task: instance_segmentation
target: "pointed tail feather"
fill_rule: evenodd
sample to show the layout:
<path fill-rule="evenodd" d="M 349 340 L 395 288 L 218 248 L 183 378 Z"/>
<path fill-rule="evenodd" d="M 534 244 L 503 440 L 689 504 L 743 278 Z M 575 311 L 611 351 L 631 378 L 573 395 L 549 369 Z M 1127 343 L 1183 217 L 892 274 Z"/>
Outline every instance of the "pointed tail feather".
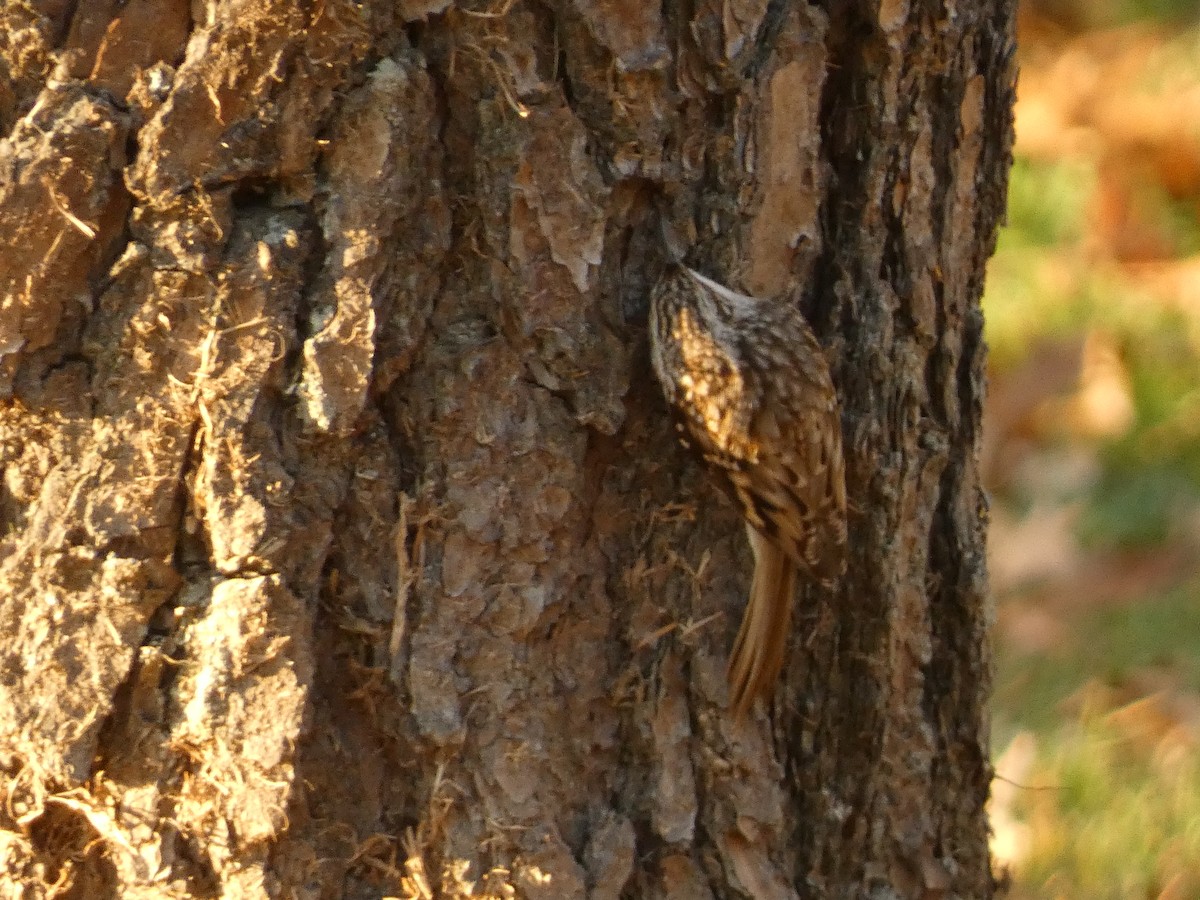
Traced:
<path fill-rule="evenodd" d="M 788 641 L 796 571 L 795 563 L 786 553 L 748 525 L 747 529 L 756 563 L 748 603 L 731 653 L 727 676 L 729 684 L 731 706 L 736 717 L 742 718 L 758 696 L 769 697 L 783 665 Z"/>

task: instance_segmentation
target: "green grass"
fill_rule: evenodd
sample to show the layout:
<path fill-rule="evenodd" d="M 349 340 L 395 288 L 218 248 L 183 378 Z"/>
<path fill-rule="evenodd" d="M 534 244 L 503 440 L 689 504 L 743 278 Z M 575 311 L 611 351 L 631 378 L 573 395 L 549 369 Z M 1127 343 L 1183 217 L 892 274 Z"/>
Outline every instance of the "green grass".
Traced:
<path fill-rule="evenodd" d="M 1073 338 L 1098 330 L 1116 345 L 1128 375 L 1135 416 L 1131 429 L 1100 444 L 1103 473 L 1094 492 L 1085 499 L 1079 535 L 1090 547 L 1144 547 L 1169 540 L 1200 501 L 1200 326 L 1139 288 L 1113 266 L 1098 265 L 1086 248 L 1085 230 L 1097 173 L 1089 162 L 1043 162 L 1018 157 L 1011 175 L 1008 225 L 1001 234 L 984 301 L 992 366 L 998 374 L 1018 367 L 1038 340 Z M 1181 253 L 1200 248 L 1200 222 L 1191 212 L 1177 215 L 1168 230 Z M 1162 196 L 1144 200 L 1158 204 L 1167 209 Z"/>
<path fill-rule="evenodd" d="M 1110 467 L 1083 504 L 1076 528 L 1083 545 L 1090 549 L 1149 549 L 1168 542 L 1179 528 L 1184 527 L 1195 507 L 1198 492 L 1194 482 L 1176 468 L 1159 464 L 1140 468 Z"/>
<path fill-rule="evenodd" d="M 1177 27 L 1197 20 L 1200 13 L 1194 0 L 1058 0 L 1051 4 L 1043 4 L 1058 12 L 1059 17 L 1086 28 L 1102 28 L 1125 24 L 1139 23 L 1160 24 Z"/>
<path fill-rule="evenodd" d="M 1085 213 L 1097 179 L 1094 167 L 1088 164 L 1039 162 L 1018 156 L 1010 174 L 1008 224 L 1000 233 L 996 253 L 990 264 L 984 305 L 993 364 L 1004 368 L 1017 363 L 1027 352 L 1031 339 L 1077 332 L 1092 314 L 1093 307 L 1086 282 L 1086 270 L 1080 264 L 1077 250 L 1083 239 Z"/>
<path fill-rule="evenodd" d="M 1084 619 L 1068 644 L 1052 655 L 1031 655 L 998 648 L 995 742 L 999 751 L 1020 731 L 1032 732 L 1038 749 L 1034 767 L 1019 780 L 1028 787 L 1017 791 L 1012 813 L 1029 828 L 1029 853 L 1015 874 L 1014 898 L 1100 899 L 1155 898 L 1173 876 L 1183 878 L 1184 897 L 1200 896 L 1200 868 L 1200 757 L 1191 738 L 1145 734 L 1111 708 L 1122 704 L 1113 698 L 1140 673 L 1152 671 L 1171 685 L 1171 694 L 1200 700 L 1200 584 L 1200 580 L 1165 595 L 1123 608 L 1104 610 Z M 1107 698 L 1103 689 L 1083 691 L 1091 678 L 1113 691 Z"/>
<path fill-rule="evenodd" d="M 1160 761 L 1146 755 L 1127 737 L 1101 721 L 1063 729 L 1043 751 L 1046 759 L 1036 778 L 1056 780 L 1053 788 L 1027 792 L 1016 802 L 1016 811 L 1036 828 L 1015 896 L 1099 900 L 1155 897 L 1175 878 L 1182 878 L 1191 888 L 1178 896 L 1194 896 L 1200 885 L 1194 874 L 1200 871 L 1200 765 L 1194 753 Z"/>
<path fill-rule="evenodd" d="M 1168 668 L 1177 677 L 1180 688 L 1200 695 L 1200 578 L 1162 595 L 1116 607 L 1097 610 L 1081 619 L 1065 644 L 1052 653 L 1023 654 L 1000 645 L 997 649 L 997 673 L 995 697 L 998 726 L 1008 731 L 998 734 L 1003 743 L 1010 739 L 1015 728 L 1049 733 L 1062 721 L 1062 705 L 1092 674 L 1115 686 L 1125 685 L 1133 674 L 1149 669 Z"/>
<path fill-rule="evenodd" d="M 1198 14 L 1195 0 L 1113 0 L 1110 24 L 1148 21 L 1169 24 L 1181 24 L 1197 20 Z"/>
<path fill-rule="evenodd" d="M 1104 473 L 1080 520 L 1081 538 L 1091 546 L 1145 547 L 1171 539 L 1200 503 L 1200 352 L 1184 318 L 1175 312 L 1158 312 L 1148 303 L 1139 318 L 1129 308 L 1114 310 L 1106 317 L 1119 334 L 1122 356 L 1128 372 L 1136 419 L 1128 432 L 1105 443 L 1101 450 Z"/>
<path fill-rule="evenodd" d="M 1194 547 L 1200 514 L 1200 318 L 1155 283 L 1155 267 L 1130 265 L 1118 257 L 1132 247 L 1149 256 L 1200 254 L 1200 212 L 1194 198 L 1177 199 L 1157 183 L 1151 157 L 1119 159 L 1128 181 L 1100 195 L 1101 159 L 1112 165 L 1128 148 L 1098 127 L 1091 149 L 1058 161 L 1017 157 L 1011 174 L 1008 219 L 990 267 L 985 306 L 991 370 L 997 380 L 1039 371 L 1026 365 L 1031 349 L 1048 340 L 1050 354 L 1086 340 L 1102 372 L 1090 399 L 1112 396 L 1131 405 L 1132 417 L 1113 416 L 1110 426 L 1089 428 L 1079 417 L 1042 415 L 1043 409 L 1083 409 L 1056 395 L 1014 430 L 1014 448 L 1027 464 L 1044 465 L 1049 446 L 1064 444 L 1099 462 L 1099 472 L 1060 500 L 1078 506 L 1077 533 L 1085 558 L 1134 548 L 1143 560 L 1157 549 Z M 1200 898 L 1200 576 L 1174 590 L 1139 596 L 1130 577 L 1122 604 L 1088 605 L 1088 598 L 1054 599 L 1060 643 L 1045 652 L 1023 652 L 997 635 L 993 746 L 999 754 L 1019 735 L 1016 749 L 1034 747 L 1027 770 L 1016 752 L 998 770 L 1027 786 L 998 792 L 997 828 L 1010 829 L 996 846 L 1025 846 L 1013 872 L 1012 900 L 1103 900 Z M 1152 29 L 1131 30 L 1131 39 L 1151 41 L 1140 71 L 1115 86 L 1137 105 L 1157 103 L 1164 112 L 1200 84 L 1200 28 Z M 1196 0 L 1082 0 L 1057 7 L 1064 21 L 1109 26 L 1130 22 L 1200 22 Z M 1098 219 L 1099 197 L 1125 197 L 1135 239 L 1123 250 Z M 993 486 L 999 502 L 1020 503 L 1019 479 Z M 1200 133 L 1200 124 L 1177 119 L 1183 140 Z M 1063 590 L 1085 591 L 1084 580 Z"/>

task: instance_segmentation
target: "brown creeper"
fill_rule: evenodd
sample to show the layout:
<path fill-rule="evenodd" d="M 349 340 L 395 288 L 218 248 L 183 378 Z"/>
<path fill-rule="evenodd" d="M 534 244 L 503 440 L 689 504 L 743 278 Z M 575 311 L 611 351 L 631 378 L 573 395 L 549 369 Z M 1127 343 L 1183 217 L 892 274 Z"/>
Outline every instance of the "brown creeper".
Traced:
<path fill-rule="evenodd" d="M 753 298 L 729 289 L 678 264 L 656 285 L 651 298 L 650 329 L 653 366 L 669 403 L 678 416 L 681 437 L 692 444 L 742 511 L 756 564 L 747 607 L 731 653 L 727 674 L 733 711 L 741 717 L 758 696 L 768 697 L 782 667 L 789 633 L 793 592 L 798 568 L 806 577 L 827 585 L 844 572 L 846 561 L 846 500 L 839 406 L 826 360 L 815 337 L 801 313 L 789 304 Z"/>

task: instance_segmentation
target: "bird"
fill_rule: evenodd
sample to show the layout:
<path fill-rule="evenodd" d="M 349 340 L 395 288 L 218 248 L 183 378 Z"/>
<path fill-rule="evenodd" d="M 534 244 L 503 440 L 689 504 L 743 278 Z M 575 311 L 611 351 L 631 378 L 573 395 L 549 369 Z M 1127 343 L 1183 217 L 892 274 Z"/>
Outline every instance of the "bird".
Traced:
<path fill-rule="evenodd" d="M 674 416 L 681 441 L 697 452 L 716 482 L 741 510 L 755 564 L 747 605 L 730 654 L 727 672 L 730 708 L 740 720 L 759 697 L 769 701 L 785 659 L 797 575 L 830 588 L 845 573 L 847 534 L 846 501 L 840 406 L 825 354 L 801 311 L 784 300 L 753 297 L 731 289 L 679 263 L 671 263 L 651 291 L 649 324 L 652 366 Z"/>

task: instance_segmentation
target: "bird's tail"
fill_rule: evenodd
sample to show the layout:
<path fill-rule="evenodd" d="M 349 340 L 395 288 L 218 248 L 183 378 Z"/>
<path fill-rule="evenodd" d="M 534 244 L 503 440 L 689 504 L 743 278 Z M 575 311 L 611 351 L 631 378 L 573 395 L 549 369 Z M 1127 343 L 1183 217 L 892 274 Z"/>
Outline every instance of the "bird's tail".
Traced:
<path fill-rule="evenodd" d="M 730 705 L 736 717 L 742 718 L 758 696 L 769 697 L 783 664 L 787 647 L 796 574 L 796 564 L 786 553 L 748 524 L 747 531 L 756 562 L 748 603 L 731 653 L 727 674 L 730 691 Z"/>

